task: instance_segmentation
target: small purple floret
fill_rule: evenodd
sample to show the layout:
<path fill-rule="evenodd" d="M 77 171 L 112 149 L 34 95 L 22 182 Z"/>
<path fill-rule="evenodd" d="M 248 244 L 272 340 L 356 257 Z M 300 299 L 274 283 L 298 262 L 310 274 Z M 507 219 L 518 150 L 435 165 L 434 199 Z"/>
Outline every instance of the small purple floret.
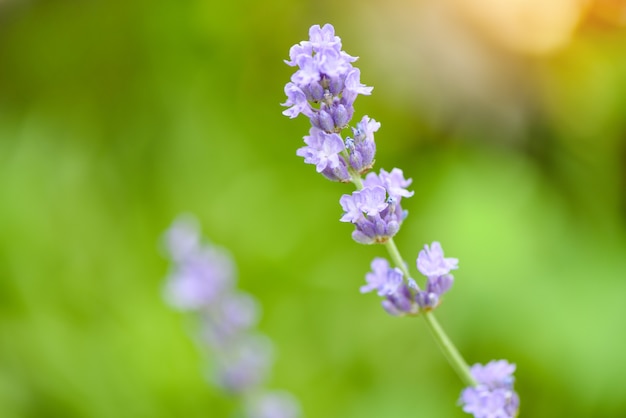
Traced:
<path fill-rule="evenodd" d="M 404 281 L 402 271 L 398 268 L 391 268 L 387 260 L 382 258 L 375 258 L 371 264 L 372 271 L 366 274 L 366 282 L 368 283 L 360 288 L 361 293 L 373 291 L 377 291 L 378 295 L 386 298 L 382 302 L 383 307 L 390 315 L 399 316 L 409 313 L 416 313 L 418 308 L 413 299 L 413 297 L 408 285 Z"/>
<path fill-rule="evenodd" d="M 505 360 L 493 361 L 485 365 L 476 364 L 471 367 L 470 371 L 478 385 L 466 388 L 462 391 L 460 401 L 462 405 L 464 412 L 471 414 L 476 418 L 513 418 L 517 416 L 519 408 L 519 398 L 517 394 L 513 389 L 515 365 L 509 363 Z"/>
<path fill-rule="evenodd" d="M 387 241 L 397 233 L 401 224 L 406 217 L 407 212 L 403 210 L 400 204 L 401 196 L 392 196 L 378 175 L 370 173 L 363 182 L 363 190 L 352 192 L 352 199 L 347 198 L 345 194 L 341 199 L 340 203 L 345 211 L 340 221 L 353 223 L 355 227 L 352 237 L 357 242 L 364 244 L 383 243 Z M 348 145 L 352 148 L 355 144 L 351 141 Z"/>
<path fill-rule="evenodd" d="M 350 158 L 350 165 L 357 173 L 365 173 L 373 166 L 376 149 L 376 145 L 374 139 L 374 133 L 380 128 L 380 124 L 367 116 L 364 116 L 361 121 L 357 123 L 356 128 L 351 129 L 355 138 L 348 138 L 346 141 L 346 147 L 348 150 Z M 348 140 L 349 139 L 351 146 L 348 146 Z"/>
<path fill-rule="evenodd" d="M 417 267 L 420 272 L 427 277 L 434 277 L 448 274 L 452 270 L 458 268 L 458 259 L 454 258 L 444 258 L 444 254 L 440 243 L 435 241 L 430 245 L 432 246 L 425 245 L 423 250 L 419 254 L 417 260 Z"/>
<path fill-rule="evenodd" d="M 392 269 L 386 259 L 380 258 L 375 258 L 371 264 L 372 272 L 366 274 L 366 282 L 368 283 L 360 288 L 361 293 L 364 293 L 376 290 L 379 296 L 386 296 L 395 293 L 403 282 L 403 273 L 397 268 Z"/>
<path fill-rule="evenodd" d="M 296 155 L 303 157 L 305 162 L 316 166 L 316 171 L 321 173 L 331 180 L 340 181 L 348 181 L 350 178 L 344 158 L 340 153 L 344 150 L 345 146 L 341 138 L 337 133 L 329 134 L 320 129 L 315 127 L 311 127 L 308 136 L 304 137 L 305 146 L 300 148 L 296 151 Z"/>

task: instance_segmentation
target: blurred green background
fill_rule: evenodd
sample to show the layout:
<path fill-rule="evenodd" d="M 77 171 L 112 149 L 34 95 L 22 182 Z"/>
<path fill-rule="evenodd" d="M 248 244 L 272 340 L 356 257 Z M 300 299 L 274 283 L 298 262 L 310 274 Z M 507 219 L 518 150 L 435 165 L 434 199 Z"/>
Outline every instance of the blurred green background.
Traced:
<path fill-rule="evenodd" d="M 333 22 L 347 52 L 359 57 L 363 83 L 375 87 L 372 96 L 358 99 L 355 118 L 367 114 L 379 121 L 377 168 L 401 167 L 413 181 L 415 196 L 404 203 L 410 214 L 396 240 L 411 265 L 422 245 L 437 239 L 460 263 L 455 286 L 438 311 L 438 318 L 470 363 L 505 358 L 518 365 L 517 385 L 526 417 L 626 417 L 626 335 L 622 322 L 626 317 L 626 71 L 624 1 L 543 2 L 517 0 L 499 8 L 491 1 L 266 1 L 29 1 L 0 1 L 0 417 L 227 417 L 235 403 L 205 381 L 201 355 L 190 339 L 187 318 L 164 305 L 161 292 L 168 265 L 158 245 L 162 233 L 180 212 L 193 212 L 201 221 L 205 236 L 235 254 L 242 289 L 257 296 L 264 309 L 260 329 L 273 339 L 279 356 L 268 387 L 289 390 L 300 400 L 306 417 L 464 417 L 456 402 L 461 386 L 419 319 L 392 318 L 381 310 L 377 296 L 357 293 L 372 257 L 385 255 L 382 247 L 358 245 L 350 240 L 351 226 L 340 223 L 339 196 L 351 188 L 324 180 L 295 156 L 309 122 L 282 117 L 283 87 L 293 71 L 283 63 L 291 45 L 306 38 L 310 24 Z"/>

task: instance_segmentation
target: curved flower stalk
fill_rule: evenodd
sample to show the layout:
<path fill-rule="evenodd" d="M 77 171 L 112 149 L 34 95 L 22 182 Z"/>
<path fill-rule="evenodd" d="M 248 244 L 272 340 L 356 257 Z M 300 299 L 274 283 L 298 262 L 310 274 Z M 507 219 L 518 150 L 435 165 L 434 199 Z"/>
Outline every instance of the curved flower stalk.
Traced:
<path fill-rule="evenodd" d="M 288 392 L 267 391 L 263 386 L 272 364 L 272 348 L 270 339 L 254 329 L 259 317 L 259 304 L 252 296 L 235 288 L 235 265 L 229 254 L 220 248 L 202 241 L 198 225 L 194 218 L 182 217 L 175 221 L 165 234 L 165 247 L 172 264 L 165 286 L 164 297 L 171 306 L 196 316 L 202 326 L 196 332 L 204 348 L 208 349 L 213 363 L 211 381 L 226 392 L 241 398 L 243 413 L 246 418 L 296 418 L 300 416 L 298 403 Z"/>
<path fill-rule="evenodd" d="M 474 365 L 471 369 L 442 329 L 432 311 L 439 306 L 445 293 L 450 290 L 454 280 L 451 271 L 458 268 L 458 259 L 446 258 L 439 241 L 425 246 L 416 259 L 416 268 L 426 279 L 423 289 L 411 276 L 408 267 L 393 241 L 408 213 L 401 206 L 402 199 L 411 197 L 414 192 L 407 190 L 413 180 L 405 178 L 401 169 L 393 168 L 389 173 L 382 168 L 378 173 L 370 172 L 375 162 L 376 145 L 374 135 L 382 125 L 366 115 L 352 127 L 350 123 L 354 114 L 354 102 L 359 95 L 370 95 L 373 89 L 360 83 L 360 70 L 351 65 L 358 59 L 343 51 L 341 41 L 330 24 L 322 26 L 314 25 L 309 29 L 309 39 L 292 46 L 287 64 L 297 69 L 285 87 L 287 99 L 283 106 L 289 107 L 282 113 L 292 119 L 303 113 L 312 123 L 308 135 L 303 137 L 305 145 L 295 153 L 304 158 L 304 162 L 315 166 L 316 171 L 331 181 L 352 182 L 357 189 L 350 194 L 345 194 L 338 200 L 344 212 L 339 221 L 354 224 L 352 238 L 360 244 L 384 244 L 395 267 L 384 258 L 375 258 L 371 264 L 371 272 L 365 275 L 366 284 L 360 288 L 362 293 L 374 291 L 383 298 L 382 306 L 390 314 L 396 316 L 422 316 L 438 345 L 467 388 L 462 392 L 461 401 L 464 411 L 472 414 L 477 418 L 511 418 L 518 415 L 519 399 L 514 391 L 512 374 L 515 367 L 503 361 L 490 363 L 486 366 Z"/>

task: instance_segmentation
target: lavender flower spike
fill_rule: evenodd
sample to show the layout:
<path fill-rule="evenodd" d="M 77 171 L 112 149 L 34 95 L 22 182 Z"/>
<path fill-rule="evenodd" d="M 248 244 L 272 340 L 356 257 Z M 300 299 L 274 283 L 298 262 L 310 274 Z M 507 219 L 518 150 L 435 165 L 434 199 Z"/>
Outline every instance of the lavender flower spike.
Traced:
<path fill-rule="evenodd" d="M 470 372 L 478 384 L 467 388 L 462 391 L 460 401 L 465 412 L 472 414 L 476 418 L 514 418 L 518 415 L 519 407 L 519 398 L 517 394 L 513 389 L 515 365 L 509 363 L 505 360 L 493 361 L 485 365 L 476 364 L 471 367 Z"/>
<path fill-rule="evenodd" d="M 246 403 L 254 397 L 257 401 L 246 406 L 246 418 L 298 418 L 299 409 L 295 400 L 286 394 L 280 395 L 264 391 L 262 387 L 272 364 L 272 345 L 270 339 L 253 329 L 259 318 L 259 305 L 252 296 L 236 289 L 234 285 L 234 263 L 223 250 L 202 241 L 197 221 L 188 218 L 176 220 L 166 234 L 165 244 L 173 265 L 165 287 L 165 296 L 168 302 L 180 309 L 190 311 L 200 320 L 201 328 L 197 330 L 198 339 L 209 353 L 212 361 L 211 380 L 223 390 L 236 396 Z"/>
<path fill-rule="evenodd" d="M 313 125 L 329 133 L 341 131 L 349 122 L 353 113 L 353 104 L 358 94 L 369 95 L 373 89 L 360 83 L 360 71 L 351 65 L 357 58 L 351 56 L 341 50 L 342 46 L 340 38 L 335 35 L 333 25 L 327 24 L 322 27 L 315 25 L 310 28 L 309 39 L 293 46 L 289 51 L 290 58 L 286 63 L 293 67 L 298 67 L 285 89 L 288 99 L 283 105 L 290 107 L 282 113 L 292 118 L 302 113 L 309 117 Z M 302 97 L 306 97 L 309 107 L 302 101 Z M 310 105 L 320 103 L 319 109 Z"/>

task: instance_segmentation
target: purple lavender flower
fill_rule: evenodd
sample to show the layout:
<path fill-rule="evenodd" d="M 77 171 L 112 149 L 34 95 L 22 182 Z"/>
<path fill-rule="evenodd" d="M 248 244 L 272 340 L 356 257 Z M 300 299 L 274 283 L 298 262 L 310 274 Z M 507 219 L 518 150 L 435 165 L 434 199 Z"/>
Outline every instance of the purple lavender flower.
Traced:
<path fill-rule="evenodd" d="M 373 166 L 376 149 L 376 145 L 374 139 L 374 134 L 380 127 L 380 123 L 365 115 L 352 131 L 354 138 L 346 138 L 346 149 L 348 150 L 350 167 L 358 173 L 362 174 L 368 171 Z"/>
<path fill-rule="evenodd" d="M 213 347 L 214 356 L 216 361 L 214 377 L 216 383 L 221 387 L 229 392 L 238 393 L 246 392 L 260 385 L 265 379 L 272 363 L 272 345 L 268 338 L 260 335 L 254 335 L 244 334 L 237 340 L 224 347 Z"/>
<path fill-rule="evenodd" d="M 491 388 L 511 388 L 514 382 L 513 374 L 517 365 L 509 363 L 505 360 L 499 360 L 497 361 L 493 360 L 486 365 L 476 364 L 469 369 L 472 375 L 478 383 L 486 385 Z"/>
<path fill-rule="evenodd" d="M 427 278 L 426 290 L 422 291 L 418 290 L 416 294 L 416 301 L 421 308 L 425 310 L 430 310 L 438 306 L 441 296 L 449 290 L 453 283 L 453 275 L 444 275 L 442 276 L 435 276 Z"/>
<path fill-rule="evenodd" d="M 371 93 L 372 88 L 361 84 L 359 71 L 350 64 L 358 59 L 342 51 L 341 39 L 334 34 L 334 26 L 327 24 L 322 27 L 315 25 L 309 29 L 309 40 L 293 46 L 290 50 L 290 59 L 285 63 L 298 69 L 293 75 L 285 90 L 288 100 L 282 105 L 290 107 L 282 113 L 292 118 L 302 113 L 311 118 L 313 125 L 329 133 L 341 131 L 349 122 L 353 113 L 353 102 L 359 94 L 367 95 Z M 309 102 L 322 104 L 318 110 L 304 104 L 302 96 Z M 321 116 L 314 113 L 325 113 L 328 115 Z"/>
<path fill-rule="evenodd" d="M 296 154 L 304 158 L 305 163 L 316 165 L 316 170 L 331 180 L 346 182 L 350 180 L 350 176 L 347 169 L 347 165 L 341 153 L 345 148 L 344 144 L 341 138 L 338 134 L 329 134 L 320 129 L 315 127 L 311 127 L 309 135 L 304 137 L 305 146 L 298 149 Z"/>
<path fill-rule="evenodd" d="M 435 241 L 430 246 L 426 245 L 424 246 L 424 250 L 420 251 L 417 260 L 417 267 L 420 272 L 427 277 L 432 277 L 446 275 L 452 270 L 458 268 L 458 259 L 454 258 L 444 258 L 444 254 L 440 243 Z"/>
<path fill-rule="evenodd" d="M 383 182 L 375 173 L 370 173 L 363 182 L 364 188 L 349 195 L 343 195 L 340 200 L 344 213 L 340 219 L 343 222 L 352 222 L 356 228 L 352 235 L 353 239 L 358 242 L 364 244 L 383 243 L 387 241 L 397 233 L 402 222 L 407 214 L 400 206 L 401 194 L 397 197 L 390 195 Z"/>
<path fill-rule="evenodd" d="M 519 398 L 517 394 L 513 389 L 515 365 L 509 363 L 505 360 L 493 361 L 485 365 L 476 364 L 471 367 L 470 371 L 472 375 L 477 382 L 476 386 L 466 388 L 462 391 L 460 401 L 465 412 L 473 414 L 475 418 L 513 418 L 517 416 L 519 408 Z"/>
<path fill-rule="evenodd" d="M 450 270 L 458 268 L 458 260 L 455 258 L 444 258 L 442 248 L 439 242 L 433 242 L 430 247 L 426 244 L 423 250 L 419 254 L 416 262 L 418 270 L 428 278 L 425 291 L 418 290 L 416 294 L 416 300 L 419 306 L 425 310 L 431 310 L 438 306 L 442 295 L 450 289 L 453 283 L 453 276 L 449 274 Z"/>
<path fill-rule="evenodd" d="M 397 316 L 417 312 L 417 307 L 413 300 L 413 296 L 409 288 L 403 279 L 403 274 L 401 270 L 397 268 L 391 268 L 387 260 L 382 258 L 375 258 L 371 264 L 372 271 L 366 274 L 366 282 L 368 283 L 360 288 L 361 293 L 373 291 L 377 291 L 378 295 L 386 297 L 382 302 L 383 308 L 392 315 Z"/>
<path fill-rule="evenodd" d="M 388 194 L 399 202 L 402 197 L 411 197 L 415 193 L 406 189 L 412 182 L 412 179 L 404 179 L 403 173 L 401 169 L 395 168 L 389 173 L 382 169 L 380 170 L 380 174 L 373 173 L 369 173 L 363 181 L 364 187 L 369 187 L 380 186 L 384 187 Z"/>
<path fill-rule="evenodd" d="M 349 195 L 343 195 L 340 202 L 345 212 L 340 221 L 353 223 L 356 227 L 352 234 L 352 238 L 357 242 L 363 244 L 383 243 L 387 241 L 397 233 L 404 216 L 404 214 L 398 204 L 387 203 L 384 209 L 377 213 L 375 213 L 376 194 L 371 194 L 371 189 L 368 190 L 369 195 L 365 194 L 369 199 L 366 203 L 362 203 L 361 199 L 361 195 L 356 193 L 363 193 L 365 189 L 359 192 L 354 192 L 351 199 Z M 371 215 L 362 213 L 367 210 Z M 356 216 L 359 212 L 362 216 Z"/>
<path fill-rule="evenodd" d="M 365 293 L 376 290 L 379 296 L 386 296 L 395 293 L 403 282 L 403 273 L 397 268 L 391 268 L 387 260 L 382 258 L 375 258 L 371 264 L 372 272 L 366 274 L 366 282 L 368 283 L 360 288 L 361 293 Z"/>
<path fill-rule="evenodd" d="M 293 83 L 287 83 L 285 87 L 285 93 L 287 96 L 287 101 L 283 104 L 290 107 L 282 113 L 291 118 L 297 117 L 301 113 L 308 117 L 312 117 L 314 113 L 312 108 L 305 94 L 298 86 Z"/>

